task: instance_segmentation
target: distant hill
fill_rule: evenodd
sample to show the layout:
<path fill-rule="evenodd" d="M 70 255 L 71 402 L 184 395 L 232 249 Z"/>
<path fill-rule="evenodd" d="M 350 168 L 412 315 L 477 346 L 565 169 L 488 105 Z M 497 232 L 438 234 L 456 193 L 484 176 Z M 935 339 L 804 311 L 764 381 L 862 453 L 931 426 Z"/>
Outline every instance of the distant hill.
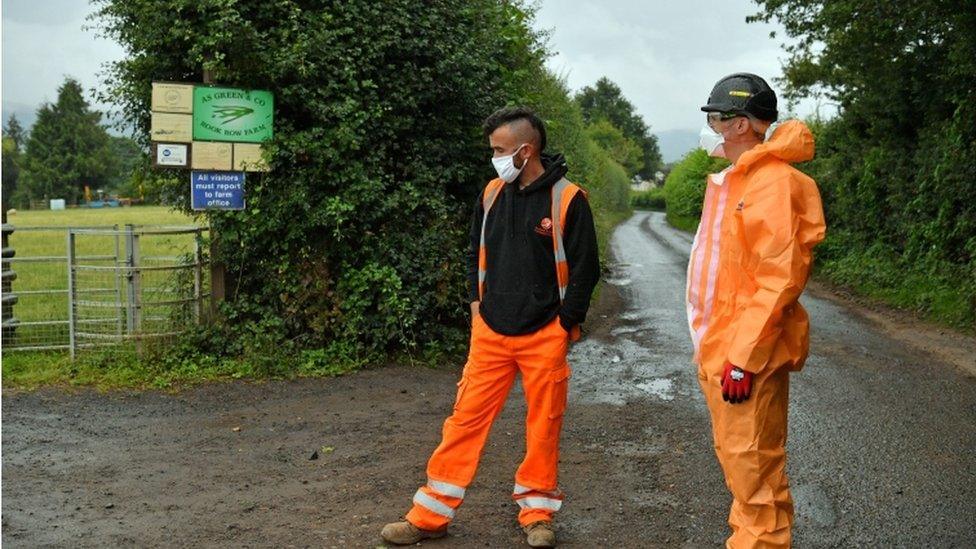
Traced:
<path fill-rule="evenodd" d="M 699 140 L 699 130 L 690 130 L 679 129 L 656 132 L 663 161 L 667 163 L 678 161 L 691 150 L 698 146 Z"/>

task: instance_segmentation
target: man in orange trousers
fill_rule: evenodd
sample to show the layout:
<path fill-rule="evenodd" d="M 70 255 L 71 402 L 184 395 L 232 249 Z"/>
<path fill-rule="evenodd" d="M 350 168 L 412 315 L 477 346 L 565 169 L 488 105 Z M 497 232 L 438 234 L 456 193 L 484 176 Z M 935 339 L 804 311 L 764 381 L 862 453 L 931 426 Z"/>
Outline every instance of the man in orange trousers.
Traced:
<path fill-rule="evenodd" d="M 798 299 L 805 286 L 812 262 L 812 248 L 824 239 L 825 225 L 819 192 L 814 181 L 790 165 L 814 157 L 813 135 L 801 121 L 792 120 L 777 125 L 776 95 L 763 79 L 753 74 L 739 73 L 725 77 L 715 85 L 704 108 L 707 124 L 701 134 L 702 147 L 712 155 L 730 159 L 732 166 L 708 178 L 701 222 L 692 249 L 688 274 L 687 307 L 700 383 L 711 415 L 715 448 L 733 499 L 728 521 L 733 531 L 726 547 L 737 549 L 790 547 L 793 506 L 785 471 L 789 372 L 801 370 L 809 350 L 809 318 Z"/>
<path fill-rule="evenodd" d="M 427 483 L 414 494 L 413 505 L 403 521 L 385 525 L 381 535 L 388 543 L 405 545 L 445 535 L 473 479 L 490 427 L 502 408 L 517 374 L 521 375 L 527 406 L 525 456 L 515 476 L 513 497 L 520 509 L 518 517 L 531 547 L 554 547 L 556 541 L 551 519 L 564 500 L 557 484 L 558 449 L 570 371 L 566 358 L 569 342 L 579 337 L 579 325 L 584 321 L 592 292 L 599 278 L 599 263 L 592 215 L 584 191 L 564 178 L 568 168 L 561 155 L 545 155 L 546 137 L 543 122 L 527 108 L 504 108 L 485 120 L 485 131 L 494 152 L 493 163 L 499 177 L 489 182 L 477 199 L 472 219 L 469 275 L 472 322 L 470 353 L 458 389 L 453 414 L 444 422 L 442 440 L 427 464 Z"/>

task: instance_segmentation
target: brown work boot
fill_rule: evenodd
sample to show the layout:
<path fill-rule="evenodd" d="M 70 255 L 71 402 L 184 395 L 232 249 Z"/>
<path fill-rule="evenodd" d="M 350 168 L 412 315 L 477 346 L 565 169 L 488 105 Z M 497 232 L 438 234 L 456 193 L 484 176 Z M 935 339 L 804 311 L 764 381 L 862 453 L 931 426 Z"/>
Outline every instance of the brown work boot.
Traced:
<path fill-rule="evenodd" d="M 382 538 L 387 542 L 396 545 L 410 545 L 415 544 L 425 539 L 433 539 L 442 537 L 446 535 L 446 529 L 437 531 L 433 531 L 423 530 L 406 521 L 386 524 L 381 533 Z"/>
<path fill-rule="evenodd" d="M 556 546 L 556 537 L 550 522 L 544 521 L 538 521 L 522 528 L 527 536 L 527 542 L 530 547 L 537 547 L 550 548 Z"/>

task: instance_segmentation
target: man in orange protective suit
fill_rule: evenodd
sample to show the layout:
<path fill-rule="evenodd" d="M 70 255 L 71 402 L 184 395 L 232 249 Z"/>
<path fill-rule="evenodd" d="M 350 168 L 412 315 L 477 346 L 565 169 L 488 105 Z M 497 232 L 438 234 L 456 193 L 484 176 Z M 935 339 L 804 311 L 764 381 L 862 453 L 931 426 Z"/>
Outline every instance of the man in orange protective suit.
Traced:
<path fill-rule="evenodd" d="M 476 200 L 471 227 L 471 251 L 469 255 L 469 293 L 472 315 L 471 350 L 459 384 L 453 413 L 444 423 L 442 440 L 427 464 L 427 484 L 417 491 L 406 520 L 385 525 L 381 535 L 389 543 L 403 545 L 443 536 L 473 478 L 491 425 L 502 408 L 517 374 L 521 375 L 527 405 L 525 457 L 515 476 L 513 498 L 520 508 L 518 519 L 531 547 L 555 547 L 556 539 L 551 523 L 553 514 L 561 508 L 563 497 L 557 486 L 558 448 L 570 372 L 566 358 L 569 342 L 578 338 L 600 270 L 593 218 L 584 191 L 564 178 L 568 168 L 562 156 L 545 154 L 546 136 L 543 122 L 527 108 L 505 108 L 493 113 L 485 122 L 485 132 L 495 155 L 492 160 L 499 177 L 490 182 Z"/>
<path fill-rule="evenodd" d="M 790 547 L 793 506 L 785 471 L 789 372 L 801 370 L 809 350 L 809 318 L 798 299 L 805 286 L 811 267 L 813 247 L 824 239 L 825 225 L 819 192 L 814 181 L 790 165 L 814 157 L 813 135 L 803 123 L 794 119 L 777 125 L 776 94 L 760 76 L 740 72 L 723 78 L 715 85 L 704 108 L 707 123 L 701 134 L 701 145 L 710 155 L 728 158 L 733 165 L 708 179 L 701 221 L 693 245 L 688 272 L 687 309 L 700 383 L 711 415 L 715 449 L 733 499 L 729 518 L 732 534 L 725 545 L 731 549 Z"/>

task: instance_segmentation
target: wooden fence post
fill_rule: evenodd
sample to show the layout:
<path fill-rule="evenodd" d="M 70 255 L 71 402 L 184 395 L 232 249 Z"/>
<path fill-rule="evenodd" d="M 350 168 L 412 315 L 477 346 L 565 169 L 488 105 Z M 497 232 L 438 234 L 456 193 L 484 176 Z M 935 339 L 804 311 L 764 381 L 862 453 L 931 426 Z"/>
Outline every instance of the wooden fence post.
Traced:
<path fill-rule="evenodd" d="M 18 321 L 13 315 L 13 308 L 18 300 L 17 294 L 12 293 L 12 283 L 16 278 L 16 273 L 13 269 L 12 261 L 16 251 L 9 243 L 9 236 L 15 228 L 7 223 L 7 206 L 5 202 L 2 206 L 2 274 L 0 279 L 2 286 L 2 339 L 7 340 L 14 337 Z"/>

